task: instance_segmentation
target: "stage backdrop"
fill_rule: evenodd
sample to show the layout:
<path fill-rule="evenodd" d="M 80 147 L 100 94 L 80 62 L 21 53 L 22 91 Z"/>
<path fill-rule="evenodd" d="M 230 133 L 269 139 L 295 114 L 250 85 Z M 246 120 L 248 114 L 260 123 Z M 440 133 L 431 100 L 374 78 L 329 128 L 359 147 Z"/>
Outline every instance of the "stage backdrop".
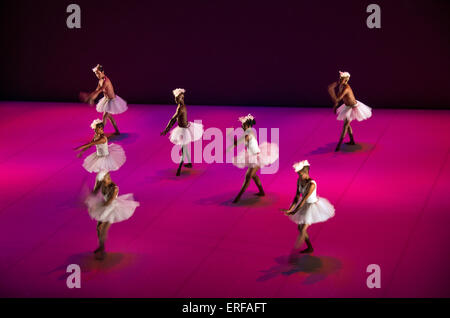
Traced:
<path fill-rule="evenodd" d="M 350 82 L 358 100 L 375 107 L 446 108 L 450 106 L 449 71 L 450 35 L 449 26 L 450 0 L 410 0 L 274 1 L 217 0 L 151 1 L 108 1 L 76 0 L 43 1 L 1 0 L 1 67 L 0 100 L 76 101 L 78 92 L 96 88 L 96 79 L 90 69 L 98 63 L 103 64 L 119 95 L 131 103 L 168 104 L 173 102 L 171 92 L 172 88 L 183 87 L 188 91 L 186 100 L 188 104 L 207 105 L 254 105 L 331 106 L 326 90 L 328 84 L 337 78 L 339 70 L 351 72 Z M 369 29 L 365 22 L 369 14 L 365 9 L 373 2 L 381 7 L 381 29 Z M 73 2 L 81 7 L 81 28 L 68 29 L 66 7 Z"/>

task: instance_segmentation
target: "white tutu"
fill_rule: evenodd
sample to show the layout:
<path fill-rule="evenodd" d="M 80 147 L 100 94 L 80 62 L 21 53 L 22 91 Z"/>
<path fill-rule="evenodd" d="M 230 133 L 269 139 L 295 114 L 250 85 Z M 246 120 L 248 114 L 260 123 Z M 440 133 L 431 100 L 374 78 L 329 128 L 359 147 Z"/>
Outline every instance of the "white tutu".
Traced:
<path fill-rule="evenodd" d="M 91 195 L 84 201 L 88 207 L 88 211 L 90 216 L 97 221 L 102 222 L 117 223 L 129 219 L 133 214 L 135 210 L 141 203 L 134 201 L 133 195 L 134 194 L 130 193 L 119 196 L 115 199 L 107 206 L 104 205 L 105 200 L 101 196 L 97 195 Z"/>
<path fill-rule="evenodd" d="M 371 108 L 364 104 L 358 101 L 356 105 L 351 107 L 344 104 L 340 106 L 337 110 L 337 120 L 344 120 L 346 119 L 350 121 L 355 119 L 359 121 L 361 121 L 369 118 L 373 115 L 372 114 Z"/>
<path fill-rule="evenodd" d="M 279 157 L 279 148 L 277 144 L 264 142 L 259 146 L 260 152 L 257 154 L 252 154 L 246 149 L 244 149 L 237 154 L 237 156 L 233 158 L 233 164 L 240 168 L 250 167 L 252 168 L 257 166 L 262 167 L 270 165 L 276 161 Z"/>
<path fill-rule="evenodd" d="M 123 148 L 119 145 L 113 143 L 108 145 L 105 143 L 103 144 L 97 145 L 97 151 L 86 157 L 83 163 L 83 167 L 89 172 L 98 172 L 103 170 L 112 171 L 118 170 L 126 161 L 126 156 Z"/>
<path fill-rule="evenodd" d="M 183 128 L 178 126 L 171 131 L 169 138 L 172 143 L 178 145 L 186 145 L 201 138 L 203 134 L 203 125 L 199 123 L 189 122 L 188 128 Z"/>
<path fill-rule="evenodd" d="M 305 204 L 294 214 L 289 216 L 290 219 L 297 224 L 307 224 L 309 225 L 315 223 L 323 222 L 334 216 L 335 210 L 334 206 L 325 198 L 317 197 L 318 200 L 314 203 L 309 203 L 305 202 Z"/>
<path fill-rule="evenodd" d="M 106 96 L 101 99 L 97 104 L 96 106 L 96 110 L 101 113 L 107 112 L 111 114 L 119 114 L 124 112 L 128 109 L 127 102 L 121 98 L 117 95 L 116 96 L 116 97 L 112 99 L 107 98 Z"/>

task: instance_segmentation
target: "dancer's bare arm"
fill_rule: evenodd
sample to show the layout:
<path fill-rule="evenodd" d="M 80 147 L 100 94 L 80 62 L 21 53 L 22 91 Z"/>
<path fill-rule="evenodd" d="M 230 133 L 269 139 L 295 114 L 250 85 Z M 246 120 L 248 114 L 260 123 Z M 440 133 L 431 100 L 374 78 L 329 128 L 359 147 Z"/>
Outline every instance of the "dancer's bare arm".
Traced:
<path fill-rule="evenodd" d="M 248 140 L 248 134 L 244 134 L 239 138 L 236 137 L 238 136 L 234 136 L 234 141 L 233 145 L 232 145 L 227 148 L 227 152 L 228 152 L 236 147 L 243 142 Z"/>
<path fill-rule="evenodd" d="M 99 182 L 96 178 L 96 182 L 94 188 L 92 192 L 93 194 L 97 194 L 101 187 L 102 183 L 100 180 Z"/>
<path fill-rule="evenodd" d="M 161 132 L 161 135 L 166 135 L 169 130 L 170 130 L 177 120 L 180 115 L 181 111 L 181 109 L 180 105 L 179 105 L 174 115 L 173 116 L 170 120 L 163 132 Z"/>
<path fill-rule="evenodd" d="M 288 214 L 294 214 L 303 206 L 306 201 L 310 196 L 313 192 L 316 186 L 315 183 L 311 182 L 310 182 L 307 190 L 307 194 L 303 196 L 302 195 L 302 199 L 298 205 L 295 209 L 294 211 L 287 213 Z"/>
<path fill-rule="evenodd" d="M 335 103 L 337 98 L 335 93 L 335 89 L 338 84 L 336 83 L 338 82 L 334 82 L 329 85 L 328 86 L 328 93 L 330 96 L 333 102 L 334 103 Z"/>
<path fill-rule="evenodd" d="M 301 195 L 301 193 L 299 189 L 299 185 L 300 181 L 299 179 L 297 182 L 297 189 L 296 194 L 291 205 L 290 205 L 289 209 L 281 209 L 281 211 L 286 213 L 286 215 L 292 212 L 300 199 Z"/>
<path fill-rule="evenodd" d="M 350 91 L 350 89 L 348 85 L 336 98 L 335 104 L 339 103 Z"/>
<path fill-rule="evenodd" d="M 86 102 L 93 105 L 94 101 L 103 90 L 106 86 L 106 81 L 104 80 L 99 80 L 98 84 L 96 89 L 88 95 L 85 102 Z"/>
<path fill-rule="evenodd" d="M 106 143 L 107 141 L 106 137 L 103 136 L 103 137 L 96 140 L 94 139 L 90 142 L 86 144 L 80 146 L 74 149 L 75 150 L 85 150 L 89 148 L 94 145 Z"/>

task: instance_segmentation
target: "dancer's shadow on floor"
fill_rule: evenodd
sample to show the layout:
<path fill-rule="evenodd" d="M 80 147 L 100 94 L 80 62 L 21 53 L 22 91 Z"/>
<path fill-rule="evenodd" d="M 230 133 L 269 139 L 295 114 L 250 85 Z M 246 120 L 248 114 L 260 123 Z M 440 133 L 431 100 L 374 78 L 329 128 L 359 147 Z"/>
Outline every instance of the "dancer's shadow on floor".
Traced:
<path fill-rule="evenodd" d="M 342 144 L 341 149 L 340 147 L 340 152 L 347 153 L 363 153 L 371 151 L 375 146 L 374 144 L 366 143 L 361 143 L 361 142 L 354 145 L 352 145 Z M 334 153 L 337 145 L 337 141 L 336 143 L 329 143 L 314 150 L 306 154 L 307 155 L 319 155 L 323 154 Z"/>
<path fill-rule="evenodd" d="M 106 134 L 106 138 L 107 137 L 109 142 L 119 142 L 122 144 L 130 144 L 134 143 L 138 139 L 139 135 L 135 133 L 122 133 L 119 135 L 115 135 L 111 133 Z"/>
<path fill-rule="evenodd" d="M 157 183 L 165 180 L 166 181 L 178 181 L 183 180 L 200 174 L 204 171 L 200 169 L 187 168 L 183 167 L 181 171 L 180 176 L 176 176 L 177 168 L 172 168 L 157 170 L 154 175 L 146 177 L 146 181 L 149 183 Z"/>
<path fill-rule="evenodd" d="M 241 198 L 239 202 L 235 203 L 232 202 L 237 195 L 238 191 L 234 192 L 228 192 L 208 197 L 201 198 L 195 202 L 200 205 L 222 206 L 233 207 L 248 207 L 257 208 L 261 207 L 272 206 L 279 198 L 271 194 L 267 194 L 263 197 L 257 196 L 251 191 L 246 192 Z"/>
<path fill-rule="evenodd" d="M 322 256 L 318 257 L 312 255 L 296 253 L 298 254 L 291 254 L 287 256 L 281 256 L 276 258 L 275 260 L 278 264 L 267 270 L 262 271 L 264 274 L 256 280 L 259 281 L 266 281 L 280 275 L 290 276 L 290 275 L 302 273 L 308 275 L 303 282 L 303 284 L 313 284 L 324 279 L 330 275 L 339 271 L 342 267 L 340 260 L 332 257 Z"/>
<path fill-rule="evenodd" d="M 127 267 L 134 263 L 136 259 L 136 255 L 123 253 L 111 252 L 106 253 L 106 257 L 102 260 L 96 259 L 96 258 L 93 252 L 86 252 L 84 253 L 76 254 L 69 257 L 65 263 L 50 271 L 46 274 L 51 274 L 57 272 L 63 272 L 58 278 L 59 280 L 63 280 L 67 278 L 68 273 L 66 273 L 67 266 L 71 264 L 76 264 L 80 266 L 81 272 L 82 274 L 97 272 L 109 272 L 122 269 Z"/>

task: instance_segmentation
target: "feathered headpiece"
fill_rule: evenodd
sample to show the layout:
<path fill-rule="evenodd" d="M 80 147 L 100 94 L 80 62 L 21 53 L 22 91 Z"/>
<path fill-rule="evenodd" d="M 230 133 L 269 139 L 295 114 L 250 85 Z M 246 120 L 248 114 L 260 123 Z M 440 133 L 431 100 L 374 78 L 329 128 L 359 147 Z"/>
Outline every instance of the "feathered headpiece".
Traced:
<path fill-rule="evenodd" d="M 293 165 L 293 167 L 296 173 L 297 172 L 301 170 L 306 166 L 310 166 L 309 162 L 307 160 L 303 160 L 303 161 L 298 162 Z"/>
<path fill-rule="evenodd" d="M 103 66 L 99 64 L 97 64 L 93 69 L 92 67 L 92 71 L 95 72 L 98 70 L 101 72 L 103 72 Z"/>
<path fill-rule="evenodd" d="M 174 93 L 175 98 L 179 96 L 180 94 L 184 94 L 185 93 L 185 89 L 179 88 L 173 90 L 173 95 Z"/>
<path fill-rule="evenodd" d="M 346 72 L 343 72 L 339 71 L 340 76 L 342 79 L 342 77 L 346 78 L 350 78 L 350 73 Z"/>
<path fill-rule="evenodd" d="M 253 120 L 254 118 L 251 114 L 247 114 L 249 115 L 243 117 L 239 117 L 238 121 L 239 120 L 242 123 L 244 123 L 248 120 Z"/>
<path fill-rule="evenodd" d="M 91 128 L 95 130 L 97 125 L 98 124 L 103 122 L 103 121 L 99 119 L 95 119 L 91 124 Z"/>
<path fill-rule="evenodd" d="M 98 173 L 96 178 L 98 181 L 102 181 L 106 175 L 106 173 L 107 175 L 109 171 L 107 170 L 102 170 L 99 172 Z"/>

